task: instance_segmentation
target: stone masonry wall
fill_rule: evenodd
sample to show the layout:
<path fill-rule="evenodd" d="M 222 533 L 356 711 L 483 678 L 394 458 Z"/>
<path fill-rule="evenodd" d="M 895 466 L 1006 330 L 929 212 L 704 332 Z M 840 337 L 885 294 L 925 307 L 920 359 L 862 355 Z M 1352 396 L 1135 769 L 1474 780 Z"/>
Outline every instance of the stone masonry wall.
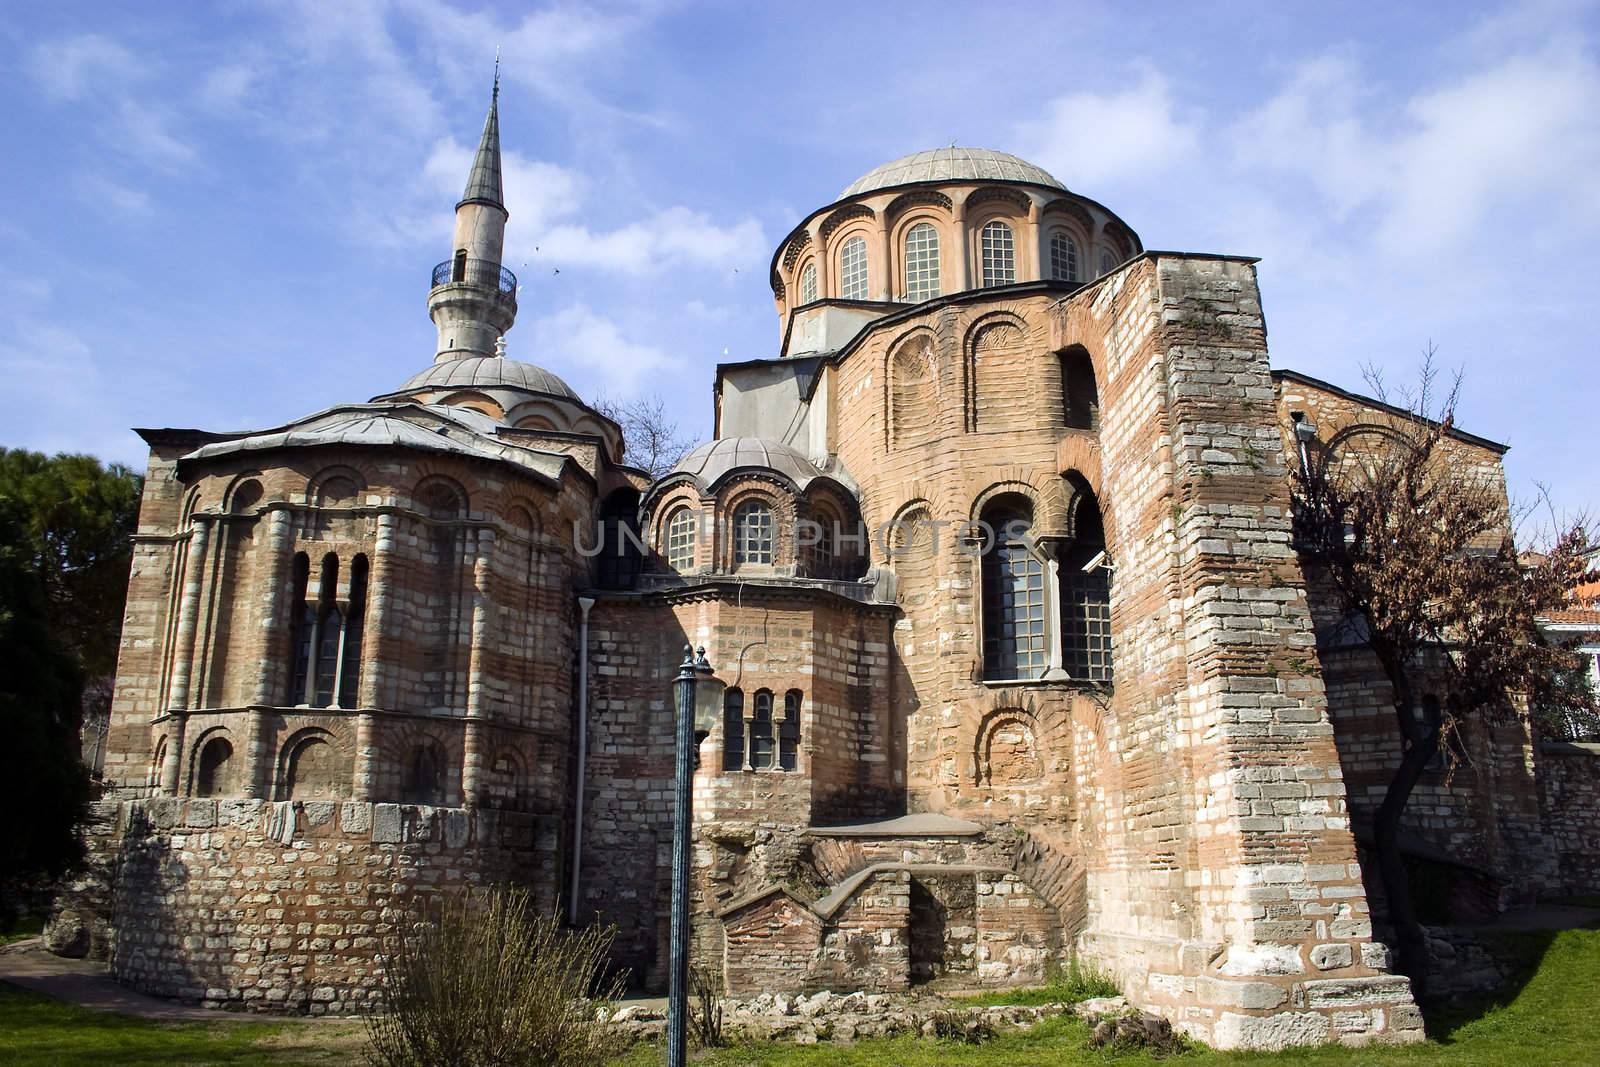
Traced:
<path fill-rule="evenodd" d="M 1600 892 L 1600 744 L 1547 742 L 1541 746 L 1540 778 L 1543 810 L 1547 828 L 1559 860 L 1559 892 L 1566 895 L 1592 895 Z"/>
<path fill-rule="evenodd" d="M 116 858 L 116 896 L 111 963 L 114 975 L 140 991 L 226 1008 L 323 1014 L 366 1010 L 376 1002 L 379 980 L 374 958 L 390 944 L 396 918 L 438 891 L 499 882 L 530 886 L 539 909 L 554 906 L 557 836 L 554 821 L 516 813 L 360 803 L 155 798 L 121 803 L 113 837 L 95 844 Z"/>

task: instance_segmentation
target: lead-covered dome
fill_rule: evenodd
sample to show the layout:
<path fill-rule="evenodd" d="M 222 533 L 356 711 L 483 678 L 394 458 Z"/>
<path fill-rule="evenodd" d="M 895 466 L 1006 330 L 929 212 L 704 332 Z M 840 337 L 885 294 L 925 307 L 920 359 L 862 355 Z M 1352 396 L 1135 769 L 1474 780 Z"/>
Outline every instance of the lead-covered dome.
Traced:
<path fill-rule="evenodd" d="M 948 147 L 914 153 L 881 165 L 868 172 L 844 189 L 837 199 L 842 200 L 867 192 L 914 183 L 948 181 L 998 181 L 1021 182 L 1065 190 L 1065 186 L 1045 170 L 1014 155 L 990 149 L 957 147 Z"/>
<path fill-rule="evenodd" d="M 539 366 L 495 356 L 451 359 L 437 363 L 410 377 L 394 392 L 403 393 L 432 389 L 478 389 L 511 388 L 578 401 L 578 394 L 555 374 Z"/>
<path fill-rule="evenodd" d="M 752 437 L 726 437 L 700 445 L 675 466 L 666 479 L 687 475 L 703 490 L 710 491 L 731 472 L 744 470 L 776 473 L 791 482 L 797 490 L 803 491 L 811 481 L 819 477 L 830 477 L 853 492 L 856 488 L 853 481 L 835 462 L 825 468 L 815 463 L 798 449 L 774 440 Z"/>

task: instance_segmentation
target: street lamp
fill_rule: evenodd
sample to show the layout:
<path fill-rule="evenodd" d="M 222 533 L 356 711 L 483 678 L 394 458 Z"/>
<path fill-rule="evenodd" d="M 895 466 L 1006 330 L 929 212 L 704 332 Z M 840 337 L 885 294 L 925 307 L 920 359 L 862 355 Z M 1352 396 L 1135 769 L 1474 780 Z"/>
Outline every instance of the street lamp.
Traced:
<path fill-rule="evenodd" d="M 667 1044 L 667 1067 L 684 1067 L 686 1060 L 686 1031 L 688 996 L 692 806 L 692 779 L 698 763 L 698 744 L 711 731 L 720 712 L 723 684 L 714 677 L 703 646 L 697 652 L 686 645 L 682 664 L 674 682 L 676 742 L 674 832 L 670 934 L 670 962 Z"/>

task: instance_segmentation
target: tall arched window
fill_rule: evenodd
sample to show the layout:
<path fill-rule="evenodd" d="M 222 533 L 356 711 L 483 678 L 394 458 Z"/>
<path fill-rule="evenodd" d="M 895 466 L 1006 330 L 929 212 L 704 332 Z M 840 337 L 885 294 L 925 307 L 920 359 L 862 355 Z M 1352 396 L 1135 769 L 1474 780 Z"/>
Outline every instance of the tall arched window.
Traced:
<path fill-rule="evenodd" d="M 1076 240 L 1065 231 L 1057 230 L 1051 235 L 1049 247 L 1051 277 L 1055 280 L 1075 282 L 1079 280 L 1079 254 Z"/>
<path fill-rule="evenodd" d="M 941 292 L 940 284 L 939 239 L 936 229 L 926 222 L 913 225 L 904 237 L 904 301 L 917 302 L 938 297 Z"/>
<path fill-rule="evenodd" d="M 675 510 L 667 520 L 666 557 L 668 565 L 675 570 L 682 572 L 691 569 L 695 562 L 696 532 L 696 511 L 692 508 L 685 506 Z"/>
<path fill-rule="evenodd" d="M 1116 266 L 1119 261 L 1113 251 L 1109 249 L 1102 249 L 1099 256 L 1099 275 L 1103 276 L 1111 272 Z"/>
<path fill-rule="evenodd" d="M 867 248 L 865 240 L 860 236 L 853 236 L 844 242 L 839 252 L 840 294 L 843 299 L 865 300 L 869 298 Z"/>
<path fill-rule="evenodd" d="M 347 615 L 344 624 L 343 650 L 341 654 L 337 704 L 342 708 L 354 708 L 358 704 L 365 611 L 369 570 L 368 556 L 359 553 L 352 561 Z"/>
<path fill-rule="evenodd" d="M 305 701 L 306 683 L 310 668 L 312 642 L 316 616 L 315 605 L 308 600 L 309 586 L 309 557 L 304 551 L 295 555 L 293 563 L 293 593 L 290 603 L 291 634 L 290 643 L 291 666 L 285 704 L 298 705 Z"/>
<path fill-rule="evenodd" d="M 740 505 L 735 511 L 733 521 L 734 564 L 771 564 L 773 560 L 773 517 L 771 509 L 764 503 L 752 501 Z"/>
<path fill-rule="evenodd" d="M 1088 352 L 1080 346 L 1073 346 L 1062 353 L 1060 360 L 1063 394 L 1062 399 L 1065 427 L 1075 429 L 1098 430 L 1100 426 L 1100 413 L 1097 387 L 1091 358 Z"/>
<path fill-rule="evenodd" d="M 403 767 L 400 803 L 432 805 L 440 804 L 444 801 L 445 779 L 445 758 L 437 743 L 425 742 L 413 747 Z"/>
<path fill-rule="evenodd" d="M 1105 683 L 1112 681 L 1112 659 L 1110 600 L 1112 572 L 1108 560 L 1101 512 L 1094 494 L 1076 474 L 1068 476 L 1079 498 L 1074 519 L 1074 540 L 1064 555 L 1061 566 L 1063 663 L 1072 678 Z"/>
<path fill-rule="evenodd" d="M 802 695 L 800 689 L 791 689 L 785 694 L 784 715 L 779 728 L 778 753 L 778 767 L 785 771 L 794 771 L 797 766 L 797 756 L 800 733 L 800 718 Z"/>
<path fill-rule="evenodd" d="M 773 695 L 770 690 L 762 689 L 755 692 L 754 709 L 750 726 L 749 756 L 751 768 L 758 770 L 772 768 L 774 755 L 773 704 Z"/>
<path fill-rule="evenodd" d="M 818 297 L 818 287 L 817 272 L 815 263 L 807 263 L 801 272 L 799 289 L 800 295 L 800 302 L 802 306 L 816 301 Z"/>
<path fill-rule="evenodd" d="M 229 766 L 233 753 L 231 744 L 226 738 L 219 736 L 206 741 L 198 754 L 194 793 L 198 797 L 210 797 L 224 795 L 230 789 Z"/>
<path fill-rule="evenodd" d="M 982 277 L 984 287 L 1011 284 L 1016 281 L 1014 239 L 1011 227 L 1004 222 L 997 220 L 986 223 L 981 233 Z"/>
<path fill-rule="evenodd" d="M 745 734 L 743 712 L 743 692 L 737 688 L 730 688 L 725 691 L 724 706 L 723 767 L 725 771 L 742 770 L 745 765 Z"/>
<path fill-rule="evenodd" d="M 992 532 L 992 540 L 982 559 L 984 654 L 984 676 L 999 680 L 1030 679 L 1040 677 L 1047 667 L 1049 656 L 1046 628 L 1046 595 L 1043 564 L 1025 541 L 1032 524 L 1032 507 L 1025 498 L 1009 494 L 996 500 L 985 509 L 981 519 Z"/>

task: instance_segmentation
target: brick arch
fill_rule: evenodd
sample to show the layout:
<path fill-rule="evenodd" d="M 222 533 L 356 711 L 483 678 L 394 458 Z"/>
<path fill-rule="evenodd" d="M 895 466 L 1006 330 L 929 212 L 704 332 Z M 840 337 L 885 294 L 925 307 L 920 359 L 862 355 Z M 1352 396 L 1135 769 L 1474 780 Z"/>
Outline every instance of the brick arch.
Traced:
<path fill-rule="evenodd" d="M 782 260 L 783 268 L 787 271 L 792 270 L 796 261 L 804 250 L 808 247 L 811 241 L 811 236 L 809 230 L 802 230 L 791 239 L 786 245 Z"/>
<path fill-rule="evenodd" d="M 187 765 L 188 771 L 188 788 L 184 791 L 191 796 L 224 796 L 236 794 L 245 754 L 234 742 L 231 732 L 226 725 L 214 725 L 203 731 L 189 746 Z M 226 745 L 226 755 L 219 755 L 223 750 L 211 747 L 215 745 Z"/>
<path fill-rule="evenodd" d="M 884 218 L 894 225 L 901 215 L 916 207 L 931 207 L 941 209 L 948 214 L 953 208 L 953 202 L 948 195 L 933 190 L 921 190 L 902 194 L 891 201 L 884 212 Z"/>
<path fill-rule="evenodd" d="M 532 763 L 532 757 L 521 752 L 514 743 L 507 741 L 496 747 L 492 755 L 484 764 L 483 784 L 488 806 L 505 809 L 522 809 L 527 807 L 530 797 L 531 780 L 528 769 Z"/>
<path fill-rule="evenodd" d="M 963 406 L 967 432 L 998 432 L 1012 428 L 1019 422 L 1032 423 L 1038 389 L 1027 369 L 1030 340 L 1027 324 L 1020 316 L 1008 311 L 994 311 L 979 317 L 968 327 L 963 340 Z"/>
<path fill-rule="evenodd" d="M 440 405 L 464 407 L 499 421 L 503 421 L 506 413 L 502 405 L 486 394 L 475 390 L 458 390 L 431 402 Z"/>
<path fill-rule="evenodd" d="M 1111 519 L 1101 492 L 1097 469 L 1095 479 L 1075 467 L 1063 474 L 1062 479 L 1066 496 L 1066 515 L 1063 532 L 1071 536 L 1077 536 L 1077 524 L 1079 508 L 1091 496 L 1100 515 L 1108 549 L 1114 546 L 1114 532 Z"/>
<path fill-rule="evenodd" d="M 314 726 L 301 729 L 292 734 L 282 746 L 276 764 L 274 795 L 277 800 L 295 800 L 318 799 L 323 800 L 348 799 L 352 791 L 353 758 L 352 745 L 347 730 L 335 731 L 327 728 Z"/>
<path fill-rule="evenodd" d="M 325 466 L 308 478 L 305 491 L 305 504 L 324 506 L 324 498 L 330 490 L 337 494 L 342 492 L 340 484 L 349 484 L 353 495 L 352 503 L 359 499 L 359 494 L 368 487 L 368 476 L 357 467 L 346 463 Z M 346 500 L 345 496 L 338 496 L 338 500 Z"/>
<path fill-rule="evenodd" d="M 454 519 L 465 518 L 470 512 L 470 498 L 466 487 L 455 478 L 439 473 L 428 473 L 418 480 L 411 493 L 411 505 L 418 510 L 426 509 L 432 517 Z M 449 496 L 454 498 L 453 509 L 448 500 Z"/>
<path fill-rule="evenodd" d="M 410 721 L 386 731 L 378 745 L 379 764 L 391 778 L 386 798 L 403 803 L 430 803 L 436 806 L 458 806 L 461 798 L 462 766 L 461 738 L 457 734 L 423 722 Z M 429 782 L 418 782 L 416 776 L 418 752 L 429 750 L 436 758 L 436 780 Z M 437 784 L 438 789 L 432 800 L 421 800 L 419 787 Z"/>
<path fill-rule="evenodd" d="M 224 511 L 232 514 L 241 513 L 246 509 L 255 507 L 263 498 L 265 493 L 263 472 L 255 468 L 235 474 L 229 481 L 222 495 L 223 507 Z"/>
<path fill-rule="evenodd" d="M 859 219 L 870 220 L 876 217 L 872 209 L 862 204 L 855 204 L 840 208 L 829 214 L 822 222 L 819 228 L 819 237 L 822 244 L 833 250 L 830 239 L 835 232 L 848 223 Z"/>
<path fill-rule="evenodd" d="M 891 451 L 924 441 L 937 433 L 942 380 L 936 333 L 928 326 L 919 326 L 900 335 L 887 347 L 884 358 L 885 418 L 886 448 Z"/>
<path fill-rule="evenodd" d="M 1027 497 L 1033 505 L 1033 528 L 1040 532 L 1056 532 L 1064 529 L 1068 522 L 1067 500 L 1065 491 L 1060 479 L 1052 477 L 1032 481 L 1019 476 L 993 482 L 975 496 L 967 519 L 976 523 L 987 506 L 1000 496 L 1013 493 Z"/>
<path fill-rule="evenodd" d="M 718 492 L 714 509 L 716 517 L 716 541 L 714 548 L 717 570 L 731 572 L 735 569 L 734 518 L 741 505 L 753 502 L 762 502 L 771 510 L 773 523 L 771 567 L 789 566 L 795 562 L 792 533 L 797 515 L 796 497 L 792 484 L 775 476 L 749 474 L 726 482 Z"/>
<path fill-rule="evenodd" d="M 971 784 L 990 789 L 1018 789 L 1056 794 L 1072 786 L 1073 703 L 1062 706 L 1056 700 L 1040 701 L 1032 697 L 1022 703 L 1004 694 L 996 694 L 990 708 L 974 723 L 963 747 L 972 759 L 962 778 Z M 1010 764 L 1004 772 L 995 763 Z"/>

